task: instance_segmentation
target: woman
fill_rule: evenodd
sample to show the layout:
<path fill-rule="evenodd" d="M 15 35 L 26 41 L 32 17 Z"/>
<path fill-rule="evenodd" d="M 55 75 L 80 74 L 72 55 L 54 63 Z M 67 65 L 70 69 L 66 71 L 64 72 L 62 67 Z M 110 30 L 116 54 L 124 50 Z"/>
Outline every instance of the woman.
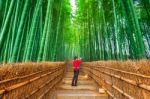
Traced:
<path fill-rule="evenodd" d="M 77 56 L 75 56 L 73 62 L 74 72 L 74 76 L 72 80 L 72 86 L 77 86 L 77 82 L 79 73 L 79 66 L 82 62 L 82 60 L 80 58 L 79 60 Z"/>

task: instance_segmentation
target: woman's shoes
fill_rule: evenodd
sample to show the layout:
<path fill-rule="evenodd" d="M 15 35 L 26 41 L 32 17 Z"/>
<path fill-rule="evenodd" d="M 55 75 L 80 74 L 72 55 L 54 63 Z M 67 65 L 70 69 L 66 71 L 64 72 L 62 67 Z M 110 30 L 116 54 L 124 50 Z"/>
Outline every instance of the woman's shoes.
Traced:
<path fill-rule="evenodd" d="M 77 84 L 72 84 L 72 86 L 77 86 Z"/>

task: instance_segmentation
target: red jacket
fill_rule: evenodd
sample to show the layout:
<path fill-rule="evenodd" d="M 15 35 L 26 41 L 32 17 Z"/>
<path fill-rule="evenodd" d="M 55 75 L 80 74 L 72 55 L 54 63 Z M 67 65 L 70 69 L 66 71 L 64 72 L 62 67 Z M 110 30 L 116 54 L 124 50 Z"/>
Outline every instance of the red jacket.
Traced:
<path fill-rule="evenodd" d="M 77 59 L 73 61 L 73 65 L 75 70 L 78 70 L 79 69 L 79 65 L 83 62 L 82 61 Z"/>

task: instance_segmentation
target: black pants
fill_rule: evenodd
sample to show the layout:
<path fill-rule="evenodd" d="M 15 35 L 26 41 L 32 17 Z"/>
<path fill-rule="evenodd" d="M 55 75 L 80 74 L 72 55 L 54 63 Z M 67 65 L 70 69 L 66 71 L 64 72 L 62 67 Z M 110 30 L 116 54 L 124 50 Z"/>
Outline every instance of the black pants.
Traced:
<path fill-rule="evenodd" d="M 74 70 L 74 75 L 72 81 L 72 86 L 77 86 L 77 82 L 79 73 L 79 70 Z"/>

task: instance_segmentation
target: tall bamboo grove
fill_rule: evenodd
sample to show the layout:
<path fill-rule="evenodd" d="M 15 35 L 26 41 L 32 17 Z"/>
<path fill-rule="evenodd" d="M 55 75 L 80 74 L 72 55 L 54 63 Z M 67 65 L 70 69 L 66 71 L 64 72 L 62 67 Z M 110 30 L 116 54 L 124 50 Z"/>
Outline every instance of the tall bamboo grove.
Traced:
<path fill-rule="evenodd" d="M 116 60 L 139 59 L 143 59 L 150 58 L 150 0 L 76 0 L 76 4 L 77 8 L 75 12 L 76 13 L 72 13 L 72 8 L 70 0 L 0 0 L 0 62 L 3 63 L 17 62 L 42 61 L 61 61 L 66 59 L 71 58 L 76 55 L 83 57 L 83 59 L 88 61 L 99 60 Z"/>

